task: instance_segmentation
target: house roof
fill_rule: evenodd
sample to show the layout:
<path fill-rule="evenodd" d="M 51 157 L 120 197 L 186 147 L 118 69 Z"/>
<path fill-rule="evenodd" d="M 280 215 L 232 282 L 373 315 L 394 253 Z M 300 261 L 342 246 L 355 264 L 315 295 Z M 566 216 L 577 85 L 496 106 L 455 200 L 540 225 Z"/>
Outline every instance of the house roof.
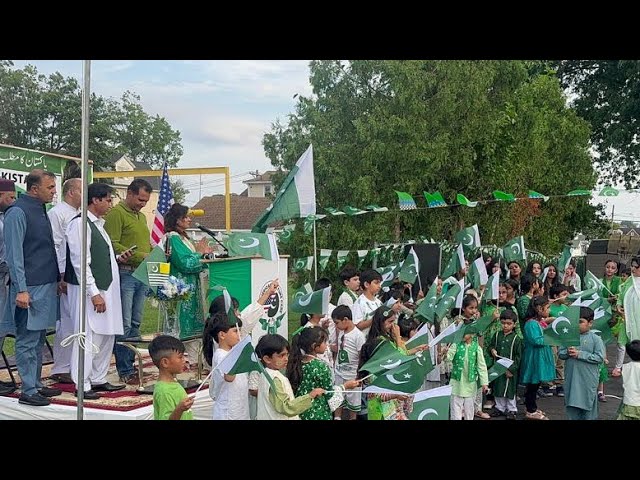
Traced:
<path fill-rule="evenodd" d="M 273 174 L 277 173 L 275 172 L 277 171 L 266 171 L 262 174 L 254 177 L 253 179 L 249 180 L 243 181 L 243 183 L 248 184 L 250 184 L 271 183 Z"/>
<path fill-rule="evenodd" d="M 111 164 L 115 164 L 120 159 L 124 158 L 133 165 L 133 171 L 140 170 L 154 170 L 151 166 L 145 162 L 134 161 L 127 154 L 115 153 L 108 162 Z M 154 191 L 159 191 L 161 182 L 161 177 L 142 177 L 131 175 L 134 177 L 143 179 L 149 182 Z"/>
<path fill-rule="evenodd" d="M 271 204 L 271 199 L 262 197 L 251 197 L 231 194 L 231 226 L 232 230 L 250 230 L 257 219 Z M 201 199 L 192 209 L 201 209 L 205 211 L 205 216 L 194 219 L 200 224 L 214 230 L 223 230 L 226 228 L 225 223 L 225 199 L 224 195 L 213 195 Z"/>

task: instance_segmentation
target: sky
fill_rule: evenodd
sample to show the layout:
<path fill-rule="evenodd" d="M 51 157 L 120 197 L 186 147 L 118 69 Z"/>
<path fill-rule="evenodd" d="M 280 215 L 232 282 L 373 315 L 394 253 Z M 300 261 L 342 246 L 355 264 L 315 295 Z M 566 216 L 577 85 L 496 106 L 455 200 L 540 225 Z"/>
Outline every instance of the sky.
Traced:
<path fill-rule="evenodd" d="M 231 60 L 164 61 L 148 60 L 101 61 L 91 61 L 91 92 L 104 97 L 120 98 L 124 91 L 129 90 L 139 95 L 141 104 L 147 114 L 163 116 L 174 130 L 180 131 L 184 153 L 178 168 L 230 166 L 232 192 L 241 193 L 246 186 L 241 182 L 252 178 L 248 171 L 265 171 L 273 168 L 262 147 L 262 139 L 276 120 L 286 123 L 287 115 L 295 110 L 294 94 L 310 96 L 308 60 L 267 61 Z M 82 86 L 83 61 L 55 61 L 13 60 L 15 68 L 22 68 L 28 64 L 34 65 L 40 73 L 48 75 L 57 71 L 67 77 L 75 77 Z M 219 175 L 202 176 L 202 196 L 224 192 L 224 177 Z M 185 203 L 192 206 L 200 197 L 200 177 L 186 176 L 181 178 L 190 191 Z"/>
<path fill-rule="evenodd" d="M 231 166 L 231 192 L 240 193 L 246 188 L 242 181 L 253 177 L 248 172 L 257 170 L 261 173 L 273 168 L 263 152 L 262 139 L 276 120 L 286 123 L 288 114 L 294 111 L 296 101 L 294 95 L 311 95 L 308 60 L 202 60 L 188 61 L 142 60 L 100 61 L 91 62 L 91 90 L 99 96 L 119 98 L 125 90 L 129 90 L 139 95 L 141 104 L 147 113 L 164 117 L 174 130 L 180 130 L 184 154 L 177 167 L 200 167 Z M 622 192 L 618 197 L 593 197 L 592 204 L 604 203 L 609 217 L 615 204 L 615 218 L 640 222 L 640 193 Z M 202 190 L 199 177 L 180 177 L 190 192 L 185 203 L 192 206 L 202 196 L 224 192 L 224 180 L 222 176 L 212 175 L 202 177 Z M 74 77 L 82 84 L 82 61 L 54 61 L 14 60 L 15 68 L 23 68 L 27 63 L 36 66 L 39 72 L 48 75 L 55 72 Z"/>

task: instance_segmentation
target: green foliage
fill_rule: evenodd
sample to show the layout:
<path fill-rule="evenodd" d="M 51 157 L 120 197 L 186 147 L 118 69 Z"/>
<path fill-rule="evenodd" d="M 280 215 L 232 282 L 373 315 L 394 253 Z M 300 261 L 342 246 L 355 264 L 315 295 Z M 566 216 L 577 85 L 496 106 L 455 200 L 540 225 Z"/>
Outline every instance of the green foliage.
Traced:
<path fill-rule="evenodd" d="M 614 184 L 623 179 L 626 188 L 634 188 L 640 186 L 640 145 L 637 139 L 640 116 L 640 60 L 568 60 L 558 63 L 558 75 L 565 87 L 569 88 L 574 96 L 573 105 L 579 115 L 590 123 L 592 127 L 591 141 L 594 149 L 597 153 L 595 160 L 603 181 Z"/>
<path fill-rule="evenodd" d="M 530 189 L 546 194 L 562 194 L 576 188 L 592 189 L 597 179 L 589 155 L 589 125 L 568 108 L 556 74 L 542 62 L 502 61 L 333 61 L 311 61 L 310 76 L 314 97 L 298 97 L 295 113 L 290 114 L 286 126 L 276 122 L 263 141 L 265 152 L 277 169 L 289 170 L 309 143 L 313 143 L 318 209 L 351 205 L 361 208 L 371 202 L 397 209 L 395 190 L 410 192 L 420 199 L 418 205 L 425 206 L 422 191 L 439 191 L 450 205 L 459 191 L 472 200 L 488 199 L 496 188 L 523 198 Z M 373 249 L 373 242 L 395 242 L 422 237 L 451 240 L 458 229 L 478 222 L 483 243 L 501 245 L 516 235 L 525 234 L 527 248 L 555 254 L 578 231 L 592 230 L 597 221 L 597 209 L 588 204 L 588 196 L 535 202 L 493 203 L 473 209 L 462 207 L 371 214 L 352 217 L 330 217 L 317 223 L 317 247 L 337 249 Z M 297 226 L 294 239 L 281 249 L 297 258 L 312 254 L 312 239 Z"/>
<path fill-rule="evenodd" d="M 0 61 L 0 142 L 21 147 L 80 157 L 81 127 L 81 87 L 73 77 L 65 78 L 57 72 L 48 77 L 38 73 L 35 67 L 28 65 L 23 69 L 14 69 L 11 61 Z M 180 131 L 174 131 L 165 119 L 157 115 L 152 116 L 145 112 L 140 104 L 140 97 L 126 90 L 119 101 L 91 94 L 89 157 L 97 167 L 111 169 L 110 159 L 116 154 L 127 154 L 132 160 L 145 161 L 155 168 L 160 168 L 165 159 L 171 167 L 176 165 L 183 153 Z"/>

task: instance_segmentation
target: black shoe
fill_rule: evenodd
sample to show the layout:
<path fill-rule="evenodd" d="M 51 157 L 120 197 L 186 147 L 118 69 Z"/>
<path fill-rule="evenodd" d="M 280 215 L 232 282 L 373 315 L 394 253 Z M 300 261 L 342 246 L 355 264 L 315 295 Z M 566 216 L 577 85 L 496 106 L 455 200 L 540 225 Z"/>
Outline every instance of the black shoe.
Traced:
<path fill-rule="evenodd" d="M 33 406 L 47 406 L 51 403 L 49 399 L 43 396 L 38 393 L 31 395 L 21 394 L 18 401 L 21 405 L 22 404 Z"/>
<path fill-rule="evenodd" d="M 17 389 L 11 384 L 9 385 L 0 385 L 0 396 L 5 395 L 9 395 L 15 391 Z"/>
<path fill-rule="evenodd" d="M 84 391 L 83 398 L 83 399 L 88 400 L 96 400 L 101 398 L 101 395 L 96 392 L 92 390 L 87 390 L 89 391 Z M 77 398 L 78 394 L 77 390 L 73 393 Z"/>
<path fill-rule="evenodd" d="M 58 383 L 67 384 L 73 384 L 74 382 L 69 373 L 62 373 L 60 374 L 53 374 L 51 375 L 51 379 Z"/>
<path fill-rule="evenodd" d="M 127 386 L 125 385 L 115 385 L 111 384 L 108 382 L 100 384 L 93 384 L 91 390 L 97 392 L 111 392 L 118 391 L 125 388 Z"/>
<path fill-rule="evenodd" d="M 38 393 L 44 397 L 53 397 L 58 396 L 62 394 L 62 392 L 60 389 L 47 387 L 43 387 L 38 389 Z"/>
<path fill-rule="evenodd" d="M 506 420 L 517 420 L 517 413 L 515 412 L 507 412 L 506 415 Z"/>

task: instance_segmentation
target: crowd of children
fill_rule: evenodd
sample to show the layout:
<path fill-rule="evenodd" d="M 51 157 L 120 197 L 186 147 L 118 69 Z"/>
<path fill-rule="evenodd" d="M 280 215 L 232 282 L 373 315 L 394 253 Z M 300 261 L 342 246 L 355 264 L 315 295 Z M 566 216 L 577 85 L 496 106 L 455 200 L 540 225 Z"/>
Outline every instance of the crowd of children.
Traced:
<path fill-rule="evenodd" d="M 342 291 L 336 304 L 324 311 L 310 311 L 301 315 L 301 328 L 294 332 L 291 344 L 277 333 L 261 336 L 254 351 L 264 367 L 264 373 L 227 375 L 216 369 L 232 348 L 253 330 L 267 296 L 277 288 L 277 282 L 255 303 L 239 313 L 235 302 L 233 316 L 225 312 L 220 297 L 212 303 L 203 338 L 205 358 L 213 370 L 209 392 L 214 401 L 213 419 L 300 419 L 305 420 L 406 419 L 412 410 L 412 393 L 361 393 L 373 378 L 363 367 L 380 348 L 394 349 L 401 355 L 412 355 L 427 348 L 434 368 L 424 379 L 422 390 L 451 384 L 450 418 L 454 420 L 497 417 L 516 420 L 519 400 L 524 402 L 524 419 L 545 420 L 549 418 L 538 406 L 538 399 L 555 394 L 564 398 L 567 419 L 598 419 L 598 402 L 606 401 L 603 385 L 607 378 L 605 343 L 593 330 L 594 310 L 581 305 L 579 325 L 580 345 L 558 348 L 546 344 L 544 330 L 568 308 L 568 296 L 581 288 L 581 280 L 571 260 L 562 276 L 555 264 L 530 263 L 525 267 L 514 260 L 506 265 L 507 278 L 501 280 L 497 299 L 486 301 L 485 290 L 462 289 L 461 308 L 451 307 L 443 317 L 427 323 L 429 340 L 454 323 L 465 327 L 461 341 L 409 348 L 405 346 L 427 320 L 414 312 L 425 295 L 396 280 L 382 289 L 383 276 L 373 268 L 360 272 L 348 265 L 340 273 Z M 600 294 L 613 308 L 613 316 L 609 323 L 619 346 L 612 376 L 622 376 L 625 392 L 618 419 L 640 419 L 640 342 L 625 316 L 625 304 L 630 311 L 638 306 L 623 299 L 626 290 L 640 290 L 640 259 L 634 257 L 630 263 L 634 272 L 622 271 L 623 277 L 618 277 L 618 263 L 606 261 Z M 154 418 L 189 419 L 192 400 L 175 380 L 182 367 L 184 347 L 177 340 L 162 336 L 150 343 L 149 351 L 161 375 L 154 394 Z M 438 280 L 438 295 L 455 282 L 465 286 L 466 266 L 445 282 Z M 504 373 L 489 381 L 488 371 L 503 358 L 511 363 Z M 502 264 L 487 257 L 486 264 L 488 272 L 502 271 Z M 318 279 L 314 291 L 331 286 L 329 279 Z M 479 327 L 481 317 L 488 318 L 489 324 Z M 624 365 L 625 351 L 632 361 Z"/>

